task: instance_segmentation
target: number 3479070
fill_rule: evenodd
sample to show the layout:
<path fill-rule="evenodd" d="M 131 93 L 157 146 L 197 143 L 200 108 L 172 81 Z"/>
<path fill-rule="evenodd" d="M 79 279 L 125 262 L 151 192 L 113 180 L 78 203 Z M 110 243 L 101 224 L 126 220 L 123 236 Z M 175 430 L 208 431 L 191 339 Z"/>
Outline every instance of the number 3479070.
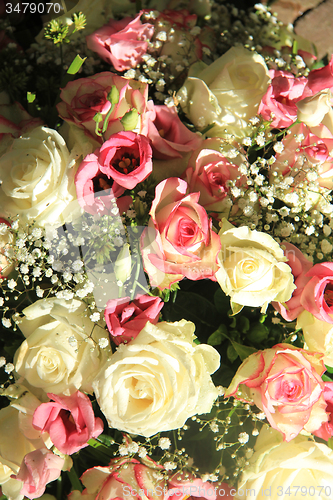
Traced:
<path fill-rule="evenodd" d="M 35 13 L 44 14 L 48 14 L 53 12 L 58 15 L 62 9 L 62 6 L 58 3 L 52 3 L 54 2 L 46 3 L 33 3 L 29 2 L 29 3 L 20 2 L 15 4 L 13 3 L 6 3 L 5 7 L 6 7 L 6 14 L 15 13 L 29 13 L 33 14 Z"/>

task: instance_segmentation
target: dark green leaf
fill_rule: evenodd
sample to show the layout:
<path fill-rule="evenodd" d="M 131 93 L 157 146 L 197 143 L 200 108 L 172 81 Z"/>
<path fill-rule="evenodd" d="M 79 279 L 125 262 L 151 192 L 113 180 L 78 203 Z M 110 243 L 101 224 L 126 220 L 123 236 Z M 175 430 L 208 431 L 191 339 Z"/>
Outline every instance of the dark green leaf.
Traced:
<path fill-rule="evenodd" d="M 227 356 L 230 361 L 233 362 L 238 358 L 238 354 L 233 345 L 233 343 L 229 345 L 227 349 Z"/>
<path fill-rule="evenodd" d="M 242 361 L 248 357 L 250 355 L 258 351 L 255 348 L 247 346 L 242 345 L 236 342 L 231 340 L 232 345 L 234 349 L 237 354 L 237 358 L 239 356 Z"/>
<path fill-rule="evenodd" d="M 227 327 L 223 324 L 221 325 L 220 325 L 218 329 L 210 335 L 207 341 L 207 344 L 212 346 L 216 345 L 220 345 L 225 338 L 228 338 L 228 334 Z"/>
<path fill-rule="evenodd" d="M 251 326 L 250 332 L 247 336 L 248 339 L 252 342 L 256 343 L 260 343 L 265 339 L 268 337 L 269 331 L 267 327 L 263 324 L 262 323 L 258 323 L 253 326 Z"/>
<path fill-rule="evenodd" d="M 243 333 L 247 333 L 249 331 L 250 327 L 250 323 L 249 319 L 245 316 L 243 315 L 242 317 L 241 315 L 237 321 L 237 326 L 238 330 Z"/>

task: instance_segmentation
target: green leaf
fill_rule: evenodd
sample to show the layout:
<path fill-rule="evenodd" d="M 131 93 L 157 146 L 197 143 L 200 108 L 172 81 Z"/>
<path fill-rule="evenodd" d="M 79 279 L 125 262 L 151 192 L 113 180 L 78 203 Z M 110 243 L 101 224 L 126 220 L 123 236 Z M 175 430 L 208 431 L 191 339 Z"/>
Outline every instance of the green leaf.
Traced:
<path fill-rule="evenodd" d="M 228 334 L 227 327 L 223 324 L 221 325 L 220 325 L 218 329 L 210 335 L 207 341 L 207 344 L 212 346 L 216 345 L 220 345 L 225 338 L 228 338 Z"/>
<path fill-rule="evenodd" d="M 229 360 L 233 363 L 238 357 L 238 354 L 233 345 L 232 345 L 233 343 L 229 345 L 227 349 L 227 356 Z"/>
<path fill-rule="evenodd" d="M 82 65 L 86 59 L 86 56 L 85 58 L 81 58 L 80 55 L 76 55 L 75 59 L 72 62 L 70 66 L 67 71 L 68 74 L 73 75 L 77 73 L 80 69 Z"/>
<path fill-rule="evenodd" d="M 327 372 L 333 374 L 333 367 L 327 366 L 325 364 Z"/>
<path fill-rule="evenodd" d="M 235 351 L 242 361 L 245 359 L 250 355 L 258 351 L 255 348 L 247 346 L 242 345 L 232 340 L 231 341 L 232 345 Z"/>
<path fill-rule="evenodd" d="M 252 342 L 256 343 L 260 343 L 268 337 L 269 333 L 269 331 L 267 327 L 263 324 L 259 322 L 253 326 L 251 326 L 250 332 L 247 336 L 248 339 Z"/>
<path fill-rule="evenodd" d="M 249 319 L 245 316 L 240 316 L 237 322 L 237 328 L 240 332 L 245 333 L 246 333 L 249 331 L 250 327 L 250 323 Z"/>
<path fill-rule="evenodd" d="M 126 113 L 125 114 L 120 121 L 121 121 L 125 131 L 129 131 L 133 130 L 137 126 L 139 117 L 138 112 L 136 109 L 132 109 Z"/>
<path fill-rule="evenodd" d="M 36 94 L 28 91 L 27 94 L 27 99 L 28 103 L 30 103 L 34 102 L 35 98 L 36 98 Z"/>
<path fill-rule="evenodd" d="M 322 375 L 322 380 L 328 382 L 332 382 L 332 378 L 331 378 L 327 375 L 323 374 L 325 375 Z"/>

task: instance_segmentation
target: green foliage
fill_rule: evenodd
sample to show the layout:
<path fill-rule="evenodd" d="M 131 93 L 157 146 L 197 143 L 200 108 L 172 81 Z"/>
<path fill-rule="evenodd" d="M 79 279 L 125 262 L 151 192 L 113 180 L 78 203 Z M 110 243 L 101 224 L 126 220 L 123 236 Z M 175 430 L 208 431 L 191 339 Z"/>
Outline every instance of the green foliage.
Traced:
<path fill-rule="evenodd" d="M 27 86 L 28 77 L 24 72 L 20 71 L 17 67 L 12 66 L 8 66 L 2 63 L 0 71 L 0 92 L 4 91 L 8 93 L 12 101 L 17 100 L 19 95 L 23 94 Z"/>
<path fill-rule="evenodd" d="M 77 13 L 74 13 L 71 20 L 73 24 L 68 24 L 63 22 L 58 19 L 52 19 L 47 25 L 44 29 L 44 37 L 53 41 L 54 44 L 68 44 L 70 41 L 70 36 L 76 32 L 85 28 L 86 23 L 86 19 L 85 15 L 81 12 Z"/>
<path fill-rule="evenodd" d="M 44 37 L 53 41 L 54 44 L 58 44 L 69 43 L 70 41 L 68 37 L 69 30 L 69 26 L 56 19 L 52 19 L 49 24 L 45 27 L 44 32 Z"/>
<path fill-rule="evenodd" d="M 86 19 L 85 15 L 81 12 L 77 12 L 79 13 L 74 13 L 72 19 L 74 23 L 74 28 L 73 33 L 78 32 L 76 31 L 83 30 L 86 26 Z"/>

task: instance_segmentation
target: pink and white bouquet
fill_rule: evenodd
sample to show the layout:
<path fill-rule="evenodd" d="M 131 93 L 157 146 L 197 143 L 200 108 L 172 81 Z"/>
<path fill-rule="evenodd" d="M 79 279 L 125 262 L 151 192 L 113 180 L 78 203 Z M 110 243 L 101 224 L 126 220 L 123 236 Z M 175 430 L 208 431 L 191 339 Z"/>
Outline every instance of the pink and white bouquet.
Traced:
<path fill-rule="evenodd" d="M 333 200 L 333 57 L 318 61 L 313 46 L 284 27 L 262 3 L 243 10 L 223 1 L 197 2 L 79 0 L 75 6 L 50 2 L 42 18 L 24 4 L 7 3 L 0 13 L 0 299 L 1 311 L 0 354 L 0 486 L 3 499 L 148 500 L 314 497 L 328 499 L 333 495 Z M 31 40 L 21 36 L 31 26 Z"/>

